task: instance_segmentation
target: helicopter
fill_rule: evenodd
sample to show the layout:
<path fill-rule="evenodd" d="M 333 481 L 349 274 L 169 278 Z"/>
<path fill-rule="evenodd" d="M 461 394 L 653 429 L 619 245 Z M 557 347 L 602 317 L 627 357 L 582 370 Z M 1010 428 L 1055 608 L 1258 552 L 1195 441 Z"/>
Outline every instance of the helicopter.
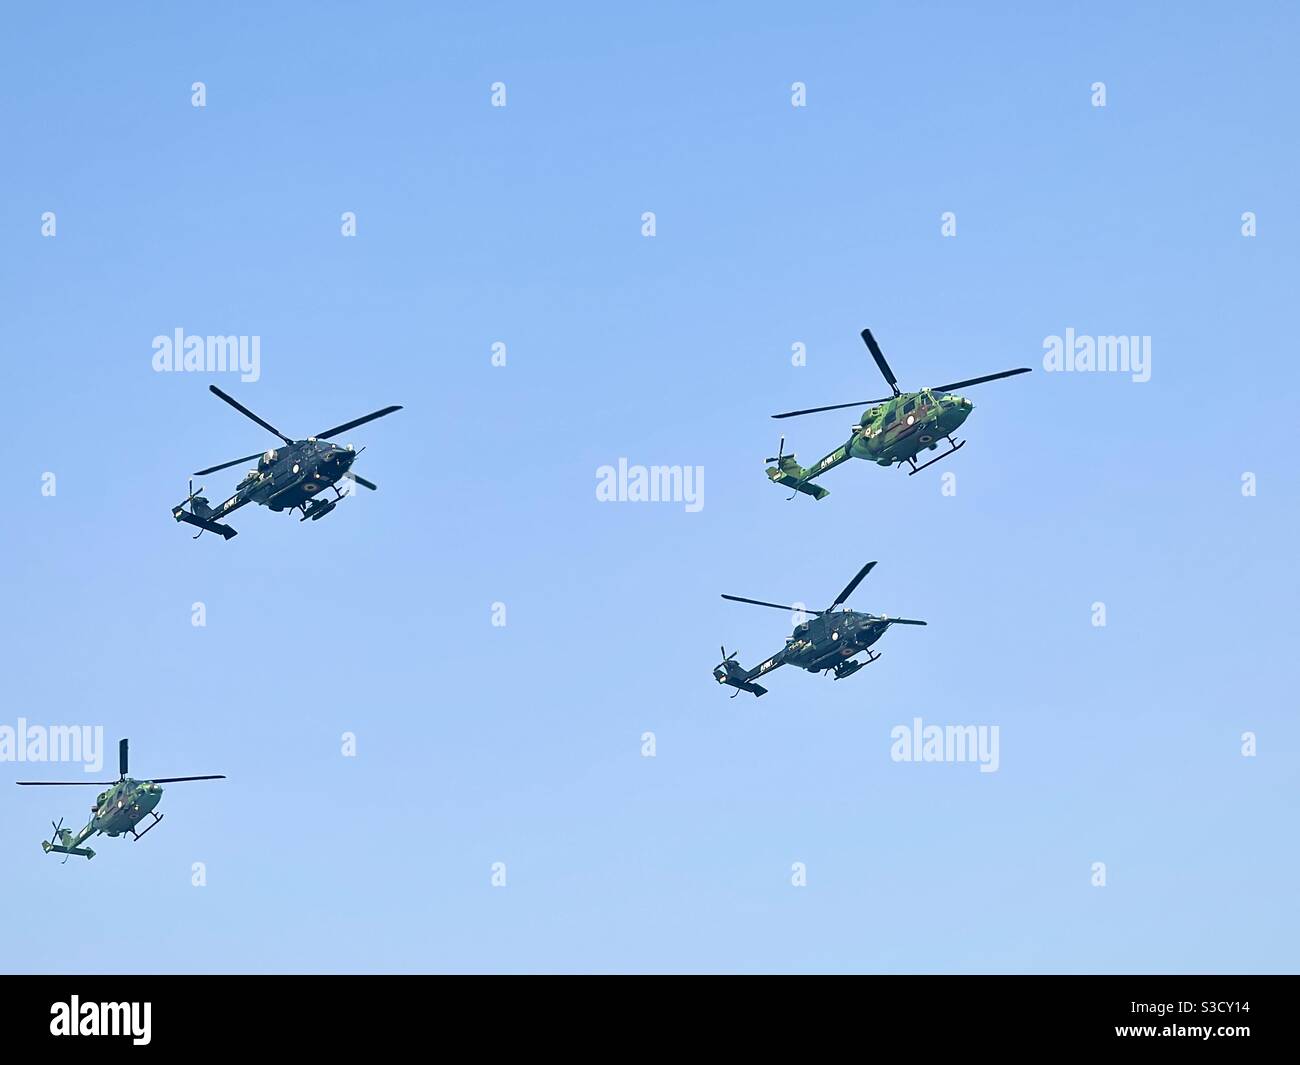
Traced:
<path fill-rule="evenodd" d="M 877 563 L 873 561 L 865 564 L 829 607 L 820 611 L 798 610 L 794 607 L 723 594 L 722 599 L 812 615 L 795 626 L 792 636 L 787 637 L 785 647 L 748 671 L 735 660 L 736 652 L 729 653 L 722 647 L 723 659 L 712 673 L 717 682 L 737 689 L 732 698 L 744 691 L 760 697 L 768 691 L 754 680 L 783 665 L 790 664 L 814 673 L 831 672 L 836 680 L 845 678 L 878 659 L 880 654 L 869 650 L 891 625 L 927 625 L 925 621 L 874 615 L 850 610 L 836 611 L 849 597 Z M 851 661 L 862 651 L 867 655 L 866 661 Z"/>
<path fill-rule="evenodd" d="M 63 819 L 54 824 L 54 831 L 50 840 L 42 842 L 43 851 L 65 854 L 64 865 L 72 855 L 93 859 L 96 851 L 81 845 L 97 832 L 114 838 L 128 833 L 138 841 L 161 821 L 164 816 L 154 811 L 163 794 L 162 784 L 188 781 L 225 779 L 224 775 L 185 776 L 141 781 L 128 777 L 128 739 L 122 738 L 119 745 L 120 778 L 115 781 L 58 781 L 52 782 L 18 781 L 19 786 L 47 786 L 110 785 L 96 797 L 89 822 L 74 836 L 70 830 L 62 827 Z M 153 819 L 143 831 L 137 832 L 136 825 L 149 814 Z"/>
<path fill-rule="evenodd" d="M 765 470 L 770 480 L 793 489 L 790 499 L 800 492 L 821 501 L 830 492 L 811 481 L 850 458 L 865 459 L 884 466 L 909 464 L 909 477 L 956 452 L 966 443 L 955 441 L 952 436 L 974 408 L 968 399 L 951 393 L 958 389 L 1030 372 L 1032 368 L 1019 368 L 907 393 L 901 392 L 895 377 L 870 329 L 862 330 L 862 338 L 893 393 L 891 397 L 793 411 L 772 415 L 775 420 L 852 407 L 871 406 L 851 429 L 850 439 L 809 468 L 800 467 L 794 454 L 784 455 L 784 435 L 780 441 L 777 455 L 764 461 L 777 464 Z M 937 450 L 939 439 L 946 438 L 950 449 L 920 465 L 915 460 L 922 450 Z"/>
<path fill-rule="evenodd" d="M 211 392 L 243 414 L 284 441 L 285 447 L 247 456 L 198 471 L 192 476 L 201 476 L 257 459 L 257 468 L 249 471 L 238 484 L 233 495 L 214 509 L 202 494 L 202 485 L 195 491 L 191 478 L 189 496 L 172 510 L 175 521 L 191 524 L 200 530 L 195 539 L 207 531 L 221 534 L 227 541 L 238 533 L 235 529 L 218 521 L 247 503 L 254 502 L 277 512 L 301 510 L 301 521 L 319 519 L 332 511 L 344 495 L 336 483 L 346 476 L 374 492 L 378 485 L 350 471 L 359 453 L 350 444 L 342 446 L 329 442 L 328 438 L 402 409 L 398 406 L 390 406 L 326 430 L 304 440 L 292 440 L 215 385 L 209 385 Z M 312 498 L 332 487 L 336 493 L 334 498 Z"/>

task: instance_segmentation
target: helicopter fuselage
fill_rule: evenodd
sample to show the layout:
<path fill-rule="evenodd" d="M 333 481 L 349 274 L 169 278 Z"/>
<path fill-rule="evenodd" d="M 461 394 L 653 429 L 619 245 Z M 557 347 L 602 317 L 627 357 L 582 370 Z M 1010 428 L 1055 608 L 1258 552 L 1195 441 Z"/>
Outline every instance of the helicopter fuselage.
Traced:
<path fill-rule="evenodd" d="M 756 675 L 764 673 L 778 665 L 791 665 L 816 673 L 842 662 L 869 648 L 881 638 L 890 624 L 889 620 L 854 611 L 841 611 L 810 617 L 796 626 L 783 649 L 756 667 Z"/>
<path fill-rule="evenodd" d="M 256 469 L 248 471 L 231 496 L 202 517 L 214 521 L 248 503 L 263 505 L 276 512 L 300 508 L 306 515 L 309 502 L 320 493 L 336 485 L 349 471 L 358 454 L 350 445 L 342 446 L 314 437 L 265 452 L 259 459 Z M 329 504 L 317 504 L 314 514 L 334 504 L 332 499 Z M 206 500 L 197 500 L 206 509 Z"/>
<path fill-rule="evenodd" d="M 973 409 L 971 401 L 955 395 L 929 390 L 913 393 L 906 393 L 865 410 L 848 441 L 803 472 L 799 479 L 806 482 L 851 458 L 860 458 L 885 467 L 914 459 L 923 449 L 935 450 L 939 440 L 948 437 L 963 424 Z M 792 456 L 786 456 L 780 468 L 769 469 L 769 477 L 776 481 L 798 468 Z"/>
<path fill-rule="evenodd" d="M 115 783 L 98 795 L 95 804 L 91 809 L 92 816 L 87 828 L 111 837 L 119 836 L 132 830 L 138 822 L 153 811 L 160 801 L 164 789 L 159 785 L 149 781 L 139 781 L 128 777 Z"/>
<path fill-rule="evenodd" d="M 937 441 L 952 434 L 962 425 L 973 409 L 971 402 L 959 396 L 927 389 L 913 393 L 904 393 L 886 403 L 877 405 L 864 412 L 848 444 L 852 457 L 866 459 L 884 466 L 903 462 L 916 456 L 921 450 L 937 448 Z"/>
<path fill-rule="evenodd" d="M 237 487 L 235 498 L 263 505 L 275 512 L 302 506 L 319 493 L 336 484 L 350 469 L 357 455 L 350 446 L 342 446 L 312 438 L 269 451 L 262 456 L 256 470 L 249 471 Z"/>

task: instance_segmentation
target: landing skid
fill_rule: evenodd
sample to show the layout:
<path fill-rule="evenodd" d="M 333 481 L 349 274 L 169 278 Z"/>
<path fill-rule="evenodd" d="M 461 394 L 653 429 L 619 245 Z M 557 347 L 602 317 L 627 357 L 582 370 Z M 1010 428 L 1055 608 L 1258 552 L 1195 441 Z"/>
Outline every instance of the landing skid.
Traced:
<path fill-rule="evenodd" d="M 949 435 L 947 439 L 951 446 L 949 450 L 918 466 L 913 456 L 905 461 L 912 467 L 909 472 L 909 476 L 913 475 L 947 457 L 959 450 L 965 445 L 966 441 L 957 442 Z"/>
<path fill-rule="evenodd" d="M 132 837 L 137 841 L 145 835 L 162 820 L 164 815 L 159 814 L 155 812 L 150 812 L 154 819 L 146 829 L 142 832 L 137 833 L 133 827 L 131 830 Z"/>

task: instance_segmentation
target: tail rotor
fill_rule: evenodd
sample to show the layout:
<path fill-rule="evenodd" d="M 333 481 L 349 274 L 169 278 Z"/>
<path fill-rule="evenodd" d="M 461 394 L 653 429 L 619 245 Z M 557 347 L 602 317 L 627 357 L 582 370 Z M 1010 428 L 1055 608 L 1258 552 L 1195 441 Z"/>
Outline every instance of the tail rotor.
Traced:
<path fill-rule="evenodd" d="M 718 683 L 725 684 L 729 682 L 735 674 L 743 674 L 744 671 L 736 659 L 737 652 L 733 650 L 731 653 L 726 652 L 725 645 L 720 646 L 722 657 L 721 661 L 714 667 L 713 674 Z"/>
<path fill-rule="evenodd" d="M 202 520 L 207 520 L 211 518 L 213 513 L 209 505 L 208 499 L 202 496 L 203 488 L 201 484 L 197 490 L 193 487 L 193 481 L 191 477 L 188 481 L 188 493 L 186 498 L 173 509 L 173 515 L 178 521 L 183 520 L 182 516 L 185 508 L 189 506 L 189 514 Z M 200 532 L 192 539 L 198 539 L 204 529 L 200 528 Z"/>
<path fill-rule="evenodd" d="M 716 681 L 720 684 L 731 686 L 735 689 L 731 698 L 736 697 L 742 690 L 760 697 L 767 690 L 749 680 L 749 672 L 736 661 L 737 651 L 727 653 L 724 644 L 721 648 L 722 660 L 714 669 L 713 674 Z"/>
<path fill-rule="evenodd" d="M 789 499 L 795 498 L 804 482 L 805 472 L 798 466 L 793 453 L 788 456 L 784 454 L 784 436 L 780 436 L 777 456 L 765 458 L 765 462 L 776 464 L 768 472 L 769 478 L 794 489 Z"/>
<path fill-rule="evenodd" d="M 47 853 L 58 846 L 68 850 L 72 845 L 71 832 L 63 829 L 63 820 L 62 816 L 57 823 L 52 822 L 53 832 L 49 844 L 43 844 L 43 848 Z M 62 864 L 66 864 L 72 854 L 66 852 Z"/>

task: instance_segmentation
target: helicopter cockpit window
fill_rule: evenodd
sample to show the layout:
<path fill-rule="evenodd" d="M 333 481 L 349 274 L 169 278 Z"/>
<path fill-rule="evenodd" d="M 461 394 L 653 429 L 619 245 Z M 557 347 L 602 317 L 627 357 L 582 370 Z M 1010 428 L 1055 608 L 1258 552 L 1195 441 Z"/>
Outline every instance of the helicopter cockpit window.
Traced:
<path fill-rule="evenodd" d="M 911 413 L 916 407 L 916 398 L 912 398 L 907 400 L 903 407 L 902 413 L 905 414 Z"/>
<path fill-rule="evenodd" d="M 891 409 L 890 409 L 883 423 L 885 427 L 892 425 L 897 419 L 899 409 L 896 407 Z"/>

